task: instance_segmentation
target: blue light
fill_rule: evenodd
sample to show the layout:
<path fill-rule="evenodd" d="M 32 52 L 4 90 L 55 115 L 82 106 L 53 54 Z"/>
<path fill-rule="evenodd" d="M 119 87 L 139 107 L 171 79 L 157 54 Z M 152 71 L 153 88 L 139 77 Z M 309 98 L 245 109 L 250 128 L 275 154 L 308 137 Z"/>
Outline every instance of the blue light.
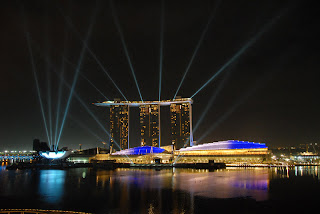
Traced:
<path fill-rule="evenodd" d="M 40 170 L 39 185 L 39 194 L 44 201 L 50 204 L 55 204 L 61 201 L 64 194 L 64 188 L 66 173 L 68 173 L 64 170 Z"/>
<path fill-rule="evenodd" d="M 263 143 L 257 143 L 245 141 L 231 140 L 227 140 L 229 141 L 222 141 L 210 143 L 202 144 L 196 146 L 184 148 L 180 149 L 180 151 L 187 151 L 206 150 L 223 150 L 242 149 L 260 149 L 269 148 Z"/>
<path fill-rule="evenodd" d="M 165 151 L 166 150 L 158 147 L 147 146 L 143 146 L 141 147 L 137 147 L 124 150 L 123 150 L 113 153 L 113 155 L 144 155 L 154 153 L 161 153 Z"/>
<path fill-rule="evenodd" d="M 47 159 L 59 159 L 66 158 L 69 154 L 70 156 L 70 152 L 66 151 L 48 151 L 46 152 L 39 152 L 40 156 L 41 156 Z"/>

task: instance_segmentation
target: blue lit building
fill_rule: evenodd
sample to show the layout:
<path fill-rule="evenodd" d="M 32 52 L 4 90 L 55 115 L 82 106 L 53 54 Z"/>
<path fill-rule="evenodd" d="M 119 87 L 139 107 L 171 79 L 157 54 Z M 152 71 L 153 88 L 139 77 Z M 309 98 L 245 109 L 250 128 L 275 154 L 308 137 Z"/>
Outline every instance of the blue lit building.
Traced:
<path fill-rule="evenodd" d="M 166 150 L 165 149 L 157 147 L 147 146 L 143 146 L 141 147 L 137 147 L 124 150 L 118 151 L 112 154 L 113 155 L 140 155 L 153 154 L 157 154 L 162 153 Z"/>
<path fill-rule="evenodd" d="M 167 149 L 149 146 L 137 147 L 119 151 L 112 154 L 109 158 L 115 160 L 116 162 L 129 163 L 131 162 L 136 163 L 154 163 L 156 159 L 161 163 L 206 163 L 212 160 L 219 162 L 236 164 L 265 163 L 270 159 L 270 152 L 264 143 L 257 143 L 246 141 L 228 140 L 226 141 L 222 141 L 202 144 L 189 147 L 179 149 L 181 150 L 170 151 Z"/>
<path fill-rule="evenodd" d="M 268 161 L 270 158 L 270 152 L 267 146 L 263 143 L 256 143 L 247 141 L 231 140 L 226 140 L 228 141 L 223 141 L 208 143 L 197 145 L 190 147 L 183 148 L 179 150 L 175 151 L 175 155 L 182 157 L 177 161 L 182 162 L 205 162 L 209 160 L 214 160 L 215 162 L 234 163 L 262 163 Z"/>

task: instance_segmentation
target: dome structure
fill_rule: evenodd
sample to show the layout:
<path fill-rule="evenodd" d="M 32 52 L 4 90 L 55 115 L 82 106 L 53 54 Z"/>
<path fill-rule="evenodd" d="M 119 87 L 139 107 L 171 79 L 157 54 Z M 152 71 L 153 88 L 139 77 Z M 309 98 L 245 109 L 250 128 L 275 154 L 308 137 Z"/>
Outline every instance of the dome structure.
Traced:
<path fill-rule="evenodd" d="M 165 151 L 166 150 L 158 147 L 147 146 L 144 146 L 140 147 L 136 147 L 119 151 L 116 152 L 111 155 L 143 155 L 153 153 L 161 153 Z"/>
<path fill-rule="evenodd" d="M 182 148 L 178 151 L 189 151 L 208 150 L 222 150 L 241 149 L 262 149 L 269 148 L 263 143 L 257 143 L 246 141 L 230 140 L 226 140 L 228 141 L 223 141 L 208 143 L 198 145 L 190 147 Z"/>

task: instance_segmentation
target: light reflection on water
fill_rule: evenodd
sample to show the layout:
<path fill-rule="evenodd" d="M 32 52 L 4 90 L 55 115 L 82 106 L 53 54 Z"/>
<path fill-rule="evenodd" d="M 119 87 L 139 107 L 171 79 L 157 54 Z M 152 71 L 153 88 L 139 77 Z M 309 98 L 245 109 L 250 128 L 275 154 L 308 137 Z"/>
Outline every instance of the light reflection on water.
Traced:
<path fill-rule="evenodd" d="M 19 197 L 28 198 L 26 203 L 37 205 L 31 208 L 44 208 L 73 210 L 102 213 L 113 212 L 127 213 L 133 210 L 138 213 L 165 213 L 169 211 L 173 213 L 192 213 L 199 208 L 197 198 L 202 197 L 216 199 L 241 198 L 251 198 L 257 201 L 262 201 L 274 198 L 287 197 L 291 192 L 286 195 L 282 195 L 281 185 L 287 185 L 288 189 L 294 188 L 290 183 L 281 182 L 298 178 L 308 178 L 315 182 L 307 186 L 308 191 L 315 191 L 312 185 L 318 185 L 320 180 L 318 167 L 271 168 L 230 168 L 212 171 L 197 169 L 165 169 L 158 171 L 151 169 L 132 169 L 96 170 L 83 168 L 63 170 L 19 170 L 9 171 L 0 167 L 0 199 Z M 304 179 L 300 183 L 303 187 L 299 193 L 304 190 Z M 20 204 L 16 203 L 11 208 Z"/>
<path fill-rule="evenodd" d="M 62 198 L 64 191 L 64 186 L 66 174 L 66 170 L 40 170 L 39 178 L 39 194 L 44 201 L 48 203 L 58 203 Z"/>
<path fill-rule="evenodd" d="M 168 189 L 185 191 L 195 196 L 200 196 L 212 198 L 226 198 L 247 197 L 251 197 L 257 200 L 268 200 L 269 169 L 265 168 L 247 169 L 230 168 L 230 169 L 214 171 L 193 169 L 166 169 L 159 172 L 152 170 L 134 170 L 124 171 L 123 169 L 119 169 L 112 175 L 107 175 L 113 179 L 118 181 L 123 184 L 127 184 L 137 186 L 140 188 L 148 189 L 152 188 L 157 189 L 162 189 L 166 188 Z"/>

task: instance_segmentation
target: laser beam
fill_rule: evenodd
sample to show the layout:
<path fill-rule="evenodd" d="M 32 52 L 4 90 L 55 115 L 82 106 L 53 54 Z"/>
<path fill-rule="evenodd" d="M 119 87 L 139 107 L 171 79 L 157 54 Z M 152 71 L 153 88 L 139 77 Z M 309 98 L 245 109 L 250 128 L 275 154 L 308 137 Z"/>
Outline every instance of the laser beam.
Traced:
<path fill-rule="evenodd" d="M 203 110 L 201 115 L 199 119 L 193 129 L 193 133 L 195 133 L 197 130 L 201 122 L 202 122 L 206 115 L 209 110 L 209 109 L 213 109 L 211 108 L 220 92 L 224 86 L 231 73 L 231 71 L 229 71 L 224 78 L 220 83 L 218 87 L 215 91 L 214 93 L 207 104 L 204 106 L 206 106 L 204 110 Z"/>
<path fill-rule="evenodd" d="M 57 106 L 56 113 L 55 130 L 55 146 L 57 143 L 58 133 L 58 129 L 59 125 L 58 127 L 60 121 L 59 120 L 60 116 L 61 104 L 62 88 L 63 84 L 62 85 L 62 80 L 61 78 L 59 82 L 58 93 Z M 64 62 L 62 58 L 61 74 L 60 72 L 61 77 L 62 76 L 64 75 Z"/>
<path fill-rule="evenodd" d="M 159 101 L 161 101 L 161 92 L 162 80 L 162 76 L 163 58 L 163 44 L 164 24 L 164 0 L 162 0 L 161 3 L 161 14 L 160 31 L 160 52 L 159 69 Z"/>
<path fill-rule="evenodd" d="M 75 27 L 71 20 L 68 16 L 64 15 L 63 11 L 60 8 L 59 10 L 60 12 L 65 19 L 70 28 L 72 28 L 72 29 L 77 36 L 78 38 L 83 44 L 86 48 L 88 52 L 93 58 L 97 63 L 102 70 L 107 76 L 112 83 L 116 88 L 125 100 L 128 101 L 126 97 L 115 82 L 112 78 L 107 70 L 102 64 L 101 62 L 91 49 L 89 47 L 85 41 L 81 38 L 80 34 Z"/>
<path fill-rule="evenodd" d="M 99 120 L 89 108 L 86 104 L 80 97 L 76 92 L 74 92 L 74 96 L 84 108 L 91 117 L 96 121 L 99 126 L 110 138 L 111 139 L 113 139 L 115 145 L 121 150 L 122 150 L 118 143 L 117 142 L 105 128 Z M 71 86 L 67 83 L 65 79 L 56 72 L 56 73 L 62 81 L 66 87 L 68 87 L 71 91 Z M 133 164 L 132 160 L 126 155 L 125 155 L 132 164 Z"/>
<path fill-rule="evenodd" d="M 221 67 L 216 73 L 199 88 L 190 98 L 192 98 L 196 95 L 212 81 L 221 73 L 228 67 L 238 59 L 241 55 L 245 53 L 247 49 L 251 47 L 263 34 L 273 26 L 276 22 L 284 13 L 283 11 L 282 13 L 274 18 L 268 23 L 253 37 L 234 55 L 233 56 L 230 60 Z"/>
<path fill-rule="evenodd" d="M 80 72 L 80 73 L 79 75 L 83 78 L 93 87 L 107 100 L 109 100 L 109 98 L 104 95 L 101 91 L 101 90 L 96 87 L 95 84 L 90 81 L 84 74 Z M 66 58 L 63 59 L 69 64 L 75 68 L 76 66 Z"/>
<path fill-rule="evenodd" d="M 57 102 L 56 109 L 57 107 L 56 112 L 55 129 L 55 144 L 56 146 L 58 135 L 58 131 L 60 115 L 61 106 L 62 92 L 62 88 L 63 84 L 62 79 L 59 80 L 58 93 Z M 68 33 L 66 25 L 64 27 L 65 32 L 64 33 L 64 40 L 63 53 L 61 57 L 61 70 L 60 74 L 63 78 L 65 70 L 65 66 L 64 55 L 66 55 L 67 51 L 67 47 Z M 52 66 L 52 64 L 49 65 Z"/>
<path fill-rule="evenodd" d="M 41 113 L 45 129 L 45 130 L 49 145 L 51 145 L 47 123 L 46 116 L 45 117 L 44 107 L 42 101 L 39 83 L 38 81 L 36 68 L 33 54 L 32 47 L 31 48 L 30 34 L 27 28 L 26 18 L 24 12 L 24 8 L 22 4 L 21 6 L 21 10 L 23 22 L 24 31 L 26 35 L 27 44 L 30 57 L 31 64 L 33 75 L 35 81 L 37 92 L 39 102 L 41 111 Z"/>
<path fill-rule="evenodd" d="M 87 131 L 92 135 L 100 141 L 103 142 L 106 140 L 103 139 L 95 133 L 87 126 L 82 122 L 76 119 L 76 118 L 69 114 L 68 116 L 82 128 Z"/>
<path fill-rule="evenodd" d="M 53 133 L 52 116 L 52 105 L 51 98 L 52 100 L 51 93 L 51 78 L 49 68 L 50 67 L 46 66 L 47 83 L 47 100 L 48 114 L 49 124 L 48 122 L 49 128 L 49 133 L 50 141 L 53 145 Z M 50 148 L 51 150 L 51 147 Z"/>
<path fill-rule="evenodd" d="M 34 59 L 32 51 L 32 48 L 30 42 L 30 37 L 29 32 L 26 32 L 26 36 L 28 45 L 28 48 L 30 56 L 32 68 L 33 74 L 35 80 L 37 91 L 37 93 L 40 105 L 41 111 L 42 116 L 45 128 L 45 130 L 47 137 L 49 145 L 51 145 L 51 141 L 49 135 L 49 134 L 46 117 L 45 115 L 44 108 L 42 101 L 40 89 L 38 80 L 36 70 Z"/>
<path fill-rule="evenodd" d="M 182 85 L 187 74 L 190 69 L 190 68 L 199 49 L 206 34 L 213 19 L 220 2 L 219 0 L 218 2 L 212 13 L 209 18 L 207 23 L 204 29 L 201 34 L 200 38 L 193 53 L 191 58 L 188 64 L 183 76 L 181 80 L 174 96 L 173 99 L 175 99 Z"/>
<path fill-rule="evenodd" d="M 198 142 L 200 142 L 210 133 L 222 123 L 226 119 L 242 104 L 260 88 L 262 88 L 267 81 L 270 80 L 273 74 L 272 72 L 269 73 L 267 73 L 257 80 L 241 97 L 237 99 L 234 105 L 224 114 L 210 127 L 206 130 L 206 132 L 202 134 L 202 135 L 198 140 Z"/>
<path fill-rule="evenodd" d="M 127 48 L 123 34 L 119 21 L 116 11 L 115 7 L 112 0 L 110 0 L 110 5 L 112 10 L 112 14 L 114 21 L 115 24 L 117 29 L 120 36 L 121 42 L 124 49 L 125 54 L 131 71 L 133 77 L 139 94 L 141 100 L 143 103 L 143 99 L 141 93 L 140 88 L 137 81 L 133 66 L 131 62 L 131 61 Z"/>
<path fill-rule="evenodd" d="M 57 142 L 55 146 L 55 150 L 57 150 L 60 140 L 63 129 L 70 105 L 74 91 L 77 81 L 82 63 L 86 48 L 83 46 L 81 51 L 76 70 L 73 80 L 72 85 L 70 89 L 70 91 L 67 102 L 63 117 L 62 122 L 60 128 L 58 137 Z M 87 42 L 90 36 L 93 26 L 95 18 L 97 14 L 97 10 L 98 8 L 96 4 L 96 7 L 93 13 L 90 24 L 88 30 L 85 40 L 85 44 Z"/>

